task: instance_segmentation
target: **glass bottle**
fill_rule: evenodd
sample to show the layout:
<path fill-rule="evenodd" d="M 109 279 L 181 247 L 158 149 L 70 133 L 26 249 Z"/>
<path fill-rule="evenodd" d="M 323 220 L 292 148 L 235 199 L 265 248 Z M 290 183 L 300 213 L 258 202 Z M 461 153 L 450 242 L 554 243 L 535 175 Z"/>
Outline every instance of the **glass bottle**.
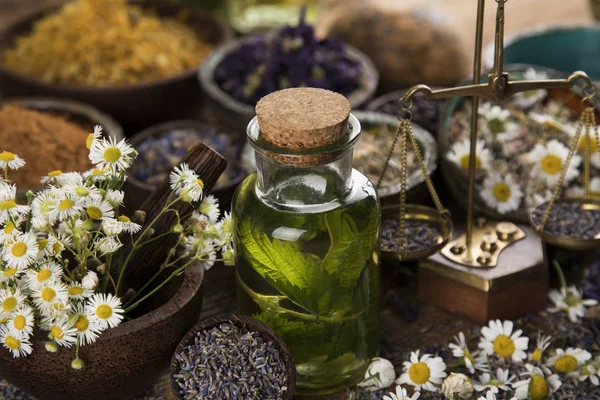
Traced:
<path fill-rule="evenodd" d="M 247 137 L 254 149 L 257 171 L 242 182 L 233 199 L 232 212 L 235 228 L 237 298 L 239 311 L 263 321 L 272 327 L 281 335 L 293 354 L 297 371 L 296 395 L 313 396 L 335 393 L 359 382 L 363 377 L 371 358 L 377 355 L 379 342 L 379 311 L 380 281 L 378 242 L 380 215 L 379 202 L 373 184 L 363 174 L 352 168 L 353 148 L 360 136 L 360 123 L 350 114 L 345 136 L 336 143 L 316 149 L 292 150 L 273 145 L 263 138 L 256 116 L 248 125 Z"/>
<path fill-rule="evenodd" d="M 306 21 L 312 23 L 316 20 L 319 6 L 319 0 L 227 0 L 227 15 L 233 27 L 239 32 L 243 34 L 248 34 L 268 31 L 279 27 L 283 25 L 295 25 L 298 20 L 301 8 L 306 6 Z"/>

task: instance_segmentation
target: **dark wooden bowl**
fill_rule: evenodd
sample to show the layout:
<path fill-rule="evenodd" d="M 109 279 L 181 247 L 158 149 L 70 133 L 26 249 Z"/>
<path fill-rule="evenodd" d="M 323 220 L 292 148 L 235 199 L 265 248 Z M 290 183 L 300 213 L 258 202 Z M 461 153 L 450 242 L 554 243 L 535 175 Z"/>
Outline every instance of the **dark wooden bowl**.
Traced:
<path fill-rule="evenodd" d="M 6 351 L 0 351 L 0 374 L 15 385 L 39 399 L 52 400 L 84 399 L 91 400 L 118 400 L 131 399 L 143 392 L 155 383 L 168 367 L 172 354 L 180 340 L 199 318 L 202 302 L 201 289 L 204 273 L 203 267 L 199 264 L 188 268 L 183 278 L 168 285 L 149 301 L 154 303 L 146 306 L 162 304 L 150 312 L 131 321 L 126 322 L 102 334 L 96 343 L 80 348 L 80 356 L 86 365 L 82 370 L 76 371 L 71 368 L 71 362 L 75 357 L 75 349 L 60 348 L 58 353 L 50 353 L 45 350 L 44 344 L 46 340 L 42 334 L 33 341 L 33 353 L 26 359 L 14 358 Z"/>
<path fill-rule="evenodd" d="M 0 64 L 0 92 L 4 97 L 23 96 L 49 96 L 75 99 L 95 106 L 113 116 L 125 126 L 127 132 L 133 132 L 159 122 L 196 115 L 201 102 L 201 92 L 198 87 L 196 76 L 197 67 L 165 78 L 135 84 L 97 87 L 81 85 L 48 83 L 38 79 L 22 75 Z M 152 2 L 135 2 L 146 8 L 150 8 L 161 16 L 174 16 L 185 9 L 186 23 L 196 31 L 201 38 L 216 47 L 233 39 L 233 32 L 228 26 L 206 11 L 172 4 L 164 4 Z M 49 7 L 20 19 L 0 33 L 0 55 L 7 48 L 14 46 L 16 38 L 30 32 L 34 22 L 46 15 L 57 11 L 59 7 Z"/>
<path fill-rule="evenodd" d="M 178 373 L 176 355 L 182 352 L 194 339 L 198 333 L 214 327 L 222 323 L 228 322 L 239 327 L 244 330 L 259 332 L 264 339 L 273 343 L 283 357 L 284 361 L 287 366 L 287 376 L 288 380 L 287 385 L 288 390 L 283 397 L 284 400 L 291 400 L 294 396 L 296 381 L 296 370 L 294 361 L 291 353 L 284 341 L 273 329 L 261 322 L 248 316 L 235 314 L 224 314 L 212 317 L 201 321 L 188 332 L 177 347 L 172 359 L 170 368 L 172 393 L 175 399 L 184 399 L 179 392 L 179 387 L 172 375 Z"/>
<path fill-rule="evenodd" d="M 220 128 L 213 125 L 193 120 L 178 120 L 159 124 L 148 128 L 134 135 L 131 139 L 130 144 L 136 149 L 146 138 L 160 137 L 166 132 L 178 129 L 192 129 L 200 132 L 204 132 L 215 128 L 220 130 Z M 125 199 L 127 209 L 136 211 L 156 188 L 156 186 L 142 181 L 133 176 L 130 170 L 128 178 L 124 186 L 127 195 Z M 241 182 L 251 171 L 245 169 L 241 165 L 242 170 L 239 176 L 227 183 L 222 185 L 216 184 L 210 192 L 218 199 L 221 209 L 225 210 L 229 209 L 232 198 L 237 187 Z M 236 161 L 240 159 L 245 138 L 240 135 L 230 134 L 231 145 L 238 147 L 234 152 Z M 232 164 L 235 160 L 227 160 Z"/>

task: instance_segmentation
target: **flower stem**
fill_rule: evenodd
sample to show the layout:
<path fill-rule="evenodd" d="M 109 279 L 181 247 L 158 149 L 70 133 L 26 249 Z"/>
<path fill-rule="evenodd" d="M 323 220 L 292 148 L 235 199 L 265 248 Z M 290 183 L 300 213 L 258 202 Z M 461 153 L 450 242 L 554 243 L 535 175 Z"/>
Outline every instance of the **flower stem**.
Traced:
<path fill-rule="evenodd" d="M 555 260 L 553 260 L 553 265 L 558 275 L 561 287 L 562 289 L 563 287 L 566 291 L 567 285 L 567 284 L 565 276 L 559 263 Z"/>

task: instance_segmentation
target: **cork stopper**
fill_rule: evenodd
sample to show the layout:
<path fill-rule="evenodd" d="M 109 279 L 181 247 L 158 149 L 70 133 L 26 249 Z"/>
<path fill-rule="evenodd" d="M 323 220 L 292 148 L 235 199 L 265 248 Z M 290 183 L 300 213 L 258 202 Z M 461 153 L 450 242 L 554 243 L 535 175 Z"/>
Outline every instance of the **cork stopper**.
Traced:
<path fill-rule="evenodd" d="M 265 140 L 279 147 L 299 150 L 320 148 L 336 142 L 345 136 L 351 108 L 349 101 L 342 95 L 328 90 L 312 88 L 289 88 L 272 93 L 262 98 L 256 105 L 257 118 L 261 133 Z"/>

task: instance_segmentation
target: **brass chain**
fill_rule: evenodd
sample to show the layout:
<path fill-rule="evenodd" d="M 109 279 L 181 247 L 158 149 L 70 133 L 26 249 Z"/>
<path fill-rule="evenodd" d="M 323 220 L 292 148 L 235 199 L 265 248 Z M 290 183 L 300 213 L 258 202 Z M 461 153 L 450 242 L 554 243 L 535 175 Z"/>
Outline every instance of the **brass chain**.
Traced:
<path fill-rule="evenodd" d="M 394 137 L 391 147 L 391 148 L 387 157 L 382 171 L 375 186 L 376 190 L 379 190 L 382 181 L 387 170 L 389 166 L 390 161 L 393 155 L 398 140 L 401 133 L 402 125 L 402 120 L 400 120 L 400 123 L 397 128 Z"/>
<path fill-rule="evenodd" d="M 585 140 L 584 163 L 584 184 L 585 196 L 589 198 L 591 193 L 590 190 L 590 168 L 591 146 L 591 118 L 590 113 L 586 111 L 586 123 Z M 579 148 L 579 142 L 578 144 L 578 150 Z"/>
<path fill-rule="evenodd" d="M 407 135 L 411 130 L 411 121 L 408 119 L 404 119 L 399 123 L 402 131 L 401 166 L 401 181 L 400 198 L 398 236 L 399 234 L 400 250 L 401 250 L 400 257 L 402 260 L 408 253 L 408 244 L 406 232 L 406 198 L 407 176 L 407 171 L 408 167 L 407 163 L 408 141 Z"/>

